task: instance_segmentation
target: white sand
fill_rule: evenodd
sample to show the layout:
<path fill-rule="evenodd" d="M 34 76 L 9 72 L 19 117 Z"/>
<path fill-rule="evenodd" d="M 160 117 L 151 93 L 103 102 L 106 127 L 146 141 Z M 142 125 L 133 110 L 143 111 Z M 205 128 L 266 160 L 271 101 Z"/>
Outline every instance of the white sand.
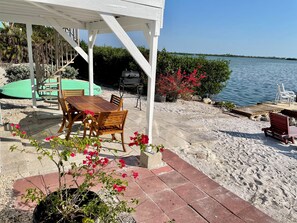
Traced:
<path fill-rule="evenodd" d="M 253 121 L 243 117 L 235 117 L 227 114 L 223 114 L 221 110 L 212 106 L 197 102 L 188 102 L 180 100 L 176 103 L 156 103 L 155 108 L 155 116 L 162 119 L 167 123 L 172 123 L 178 128 L 182 129 L 186 132 L 190 132 L 187 145 L 183 146 L 173 146 L 169 148 L 177 153 L 184 159 L 209 176 L 217 182 L 239 196 L 248 201 L 267 214 L 280 222 L 287 223 L 297 222 L 297 145 L 290 144 L 286 145 L 278 141 L 271 138 L 266 138 L 261 130 L 262 127 L 267 127 L 270 123 Z M 14 118 L 14 120 L 23 118 L 24 113 L 21 113 L 16 109 L 8 111 Z M 10 100 L 9 103 L 17 103 L 21 102 L 30 106 L 31 104 L 30 100 Z M 105 88 L 104 94 L 109 95 L 115 92 Z M 134 100 L 126 100 L 125 103 L 134 103 Z M 0 98 L 0 102 L 8 102 Z M 145 102 L 143 107 L 145 110 Z M 26 109 L 30 110 L 29 106 Z M 15 114 L 20 114 L 19 117 Z"/>

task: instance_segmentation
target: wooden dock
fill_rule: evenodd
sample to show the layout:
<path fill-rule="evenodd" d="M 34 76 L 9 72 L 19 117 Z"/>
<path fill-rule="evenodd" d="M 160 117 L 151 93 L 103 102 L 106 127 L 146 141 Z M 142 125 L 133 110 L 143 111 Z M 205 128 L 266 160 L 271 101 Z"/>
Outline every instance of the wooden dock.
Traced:
<path fill-rule="evenodd" d="M 265 103 L 260 103 L 255 105 L 240 107 L 232 109 L 232 111 L 231 112 L 252 118 L 257 116 L 266 115 L 270 112 L 279 112 L 284 109 L 293 110 L 297 110 L 297 103 L 295 102 L 290 105 L 291 104 L 285 103 L 277 103 L 277 104 L 270 102 L 263 102 Z"/>

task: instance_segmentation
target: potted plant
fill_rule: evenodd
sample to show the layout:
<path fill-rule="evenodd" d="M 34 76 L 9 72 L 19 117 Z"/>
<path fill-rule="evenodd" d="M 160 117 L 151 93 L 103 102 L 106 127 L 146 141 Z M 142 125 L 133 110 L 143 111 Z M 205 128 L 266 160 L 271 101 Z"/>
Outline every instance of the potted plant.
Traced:
<path fill-rule="evenodd" d="M 106 223 L 113 222 L 118 222 L 118 215 L 121 213 L 131 213 L 134 209 L 128 204 L 138 202 L 134 199 L 128 202 L 117 199 L 117 196 L 124 193 L 128 184 L 124 178 L 129 177 L 126 173 L 121 173 L 121 171 L 116 171 L 116 168 L 122 168 L 126 165 L 124 159 L 117 159 L 111 160 L 105 157 L 101 157 L 100 154 L 102 140 L 98 138 L 84 138 L 74 137 L 69 140 L 62 139 L 55 136 L 46 137 L 43 141 L 38 141 L 33 138 L 28 136 L 24 130 L 23 132 L 18 124 L 11 124 L 12 130 L 12 134 L 29 140 L 31 145 L 36 148 L 37 158 L 42 161 L 42 159 L 47 158 L 51 160 L 57 168 L 57 176 L 58 188 L 52 191 L 47 187 L 43 188 L 32 187 L 28 189 L 24 197 L 26 201 L 37 202 L 37 205 L 33 213 L 33 222 L 39 223 L 58 222 L 65 223 L 74 222 L 82 222 L 86 223 L 97 222 L 102 222 Z M 19 150 L 22 152 L 27 152 L 12 145 L 10 151 Z M 83 156 L 82 161 L 75 161 L 76 156 Z M 139 173 L 133 172 L 131 178 L 137 178 Z"/>
<path fill-rule="evenodd" d="M 195 69 L 191 74 L 187 74 L 184 72 L 182 73 L 180 68 L 176 73 L 171 74 L 171 73 L 164 74 L 160 74 L 156 82 L 156 94 L 166 96 L 166 100 L 170 102 L 175 102 L 180 94 L 181 96 L 182 97 L 187 98 L 189 94 L 193 94 L 195 87 L 196 87 L 200 86 L 202 78 L 206 78 L 206 77 L 205 73 L 198 75 L 198 69 Z"/>
<path fill-rule="evenodd" d="M 140 157 L 140 165 L 149 169 L 154 169 L 163 166 L 164 164 L 162 160 L 162 155 L 160 154 L 164 151 L 164 147 L 161 143 L 161 145 L 157 145 L 149 144 L 149 140 L 148 136 L 142 133 L 136 132 L 134 132 L 134 136 L 130 137 L 131 143 L 129 143 L 129 146 L 139 146 L 141 152 Z"/>

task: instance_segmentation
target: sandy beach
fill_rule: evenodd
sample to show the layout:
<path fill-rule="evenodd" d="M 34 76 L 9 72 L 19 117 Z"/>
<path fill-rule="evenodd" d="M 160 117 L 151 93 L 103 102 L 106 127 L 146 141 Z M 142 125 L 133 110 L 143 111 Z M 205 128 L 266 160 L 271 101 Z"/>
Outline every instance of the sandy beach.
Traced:
<path fill-rule="evenodd" d="M 155 120 L 163 120 L 160 124 L 165 128 L 170 125 L 180 130 L 178 135 L 172 135 L 177 138 L 169 145 L 164 146 L 173 151 L 185 160 L 229 190 L 252 204 L 267 214 L 280 222 L 289 223 L 297 222 L 297 144 L 284 144 L 272 138 L 266 138 L 260 128 L 269 126 L 269 122 L 253 121 L 245 117 L 225 113 L 220 109 L 213 106 L 199 102 L 178 100 L 176 103 L 155 103 Z M 1 104 L 16 104 L 19 106 L 12 109 L 2 110 L 2 115 L 8 122 L 17 122 L 26 117 L 26 111 L 32 111 L 31 100 L 0 99 Z M 4 206 L 7 201 L 14 178 L 11 176 L 2 176 L 0 178 L 1 187 L 0 208 Z M 181 145 L 174 145 L 174 141 L 181 137 L 185 137 L 182 132 L 188 133 L 186 139 L 187 144 Z M 113 93 L 118 93 L 117 91 L 103 87 L 103 96 L 108 97 Z M 135 99 L 126 98 L 125 104 L 134 105 Z M 168 135 L 163 137 L 168 137 L 175 129 L 168 128 Z M 143 110 L 147 109 L 143 100 Z"/>

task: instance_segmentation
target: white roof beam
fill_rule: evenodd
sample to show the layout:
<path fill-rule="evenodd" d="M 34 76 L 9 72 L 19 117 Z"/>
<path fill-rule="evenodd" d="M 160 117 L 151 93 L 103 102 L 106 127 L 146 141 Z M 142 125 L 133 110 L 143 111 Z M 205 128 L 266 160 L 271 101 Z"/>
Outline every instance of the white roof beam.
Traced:
<path fill-rule="evenodd" d="M 0 21 L 12 22 L 19 23 L 23 24 L 28 23 L 36 25 L 50 26 L 52 25 L 48 22 L 48 18 L 46 18 L 38 16 L 17 15 L 12 14 L 0 13 Z M 78 24 L 73 25 L 73 22 L 65 23 L 64 22 L 62 26 L 60 23 L 60 21 L 57 21 L 55 22 L 59 24 L 59 26 L 70 28 L 69 27 L 73 28 L 82 29 L 86 29 L 86 27 L 85 25 L 81 23 L 80 25 Z"/>
<path fill-rule="evenodd" d="M 41 3 L 52 5 L 69 7 L 70 6 L 74 8 L 96 11 L 100 13 L 105 13 L 110 14 L 127 16 L 146 19 L 153 20 L 157 20 L 161 21 L 163 13 L 161 7 L 152 7 L 147 4 L 137 4 L 137 1 L 130 1 L 108 0 L 100 0 L 100 3 L 98 3 L 98 0 L 90 0 L 82 2 L 80 1 L 66 0 L 60 1 L 62 0 L 27 0 L 32 2 Z M 156 2 L 158 1 L 153 1 Z"/>
<path fill-rule="evenodd" d="M 102 14 L 99 15 L 104 19 L 104 20 L 110 28 L 116 35 L 123 44 L 127 49 L 146 74 L 150 77 L 151 75 L 151 66 L 149 63 L 136 46 L 131 39 L 117 21 L 114 16 Z"/>
<path fill-rule="evenodd" d="M 134 18 L 122 17 L 116 19 L 121 26 L 126 32 L 135 31 L 142 31 L 145 29 L 146 25 L 146 24 L 152 22 L 149 20 L 135 20 Z M 86 24 L 86 26 L 88 30 L 99 29 L 101 34 L 104 33 L 111 33 L 113 32 L 110 28 L 106 23 L 105 21 L 101 21 L 99 22 L 94 22 Z"/>
<path fill-rule="evenodd" d="M 164 0 L 123 0 L 121 1 L 131 2 L 139 4 L 151 6 L 158 7 L 163 7 L 164 5 Z"/>
<path fill-rule="evenodd" d="M 25 24 L 26 23 L 37 25 L 42 25 L 49 26 L 50 24 L 46 19 L 39 17 L 30 16 L 16 15 L 10 14 L 0 13 L 0 19 L 1 21 L 12 22 Z"/>
<path fill-rule="evenodd" d="M 36 5 L 35 6 L 45 10 L 56 15 L 60 17 L 60 16 L 67 20 L 69 20 L 80 25 L 82 25 L 81 22 L 73 18 L 72 18 L 68 15 L 64 15 L 62 12 L 58 11 L 55 10 L 50 7 L 36 3 L 31 1 L 31 2 L 29 1 L 32 5 Z"/>

